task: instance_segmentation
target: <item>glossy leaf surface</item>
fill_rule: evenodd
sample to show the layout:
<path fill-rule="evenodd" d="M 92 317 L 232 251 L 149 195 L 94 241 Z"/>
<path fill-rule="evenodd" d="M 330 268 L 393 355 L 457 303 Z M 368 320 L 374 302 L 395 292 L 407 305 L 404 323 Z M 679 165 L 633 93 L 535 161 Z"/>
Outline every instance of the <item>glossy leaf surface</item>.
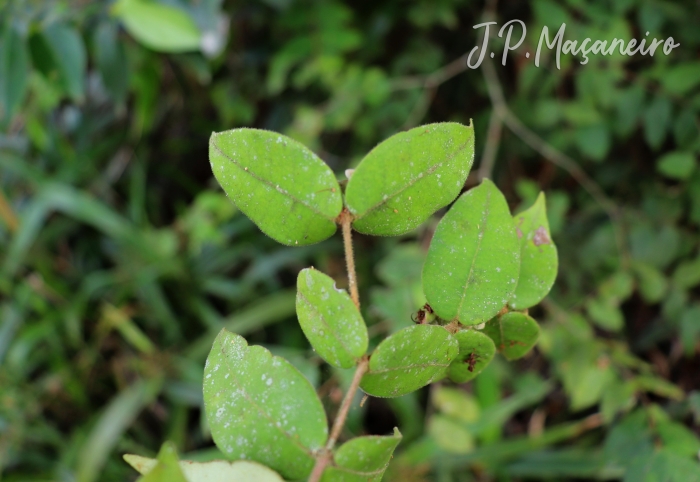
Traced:
<path fill-rule="evenodd" d="M 342 208 L 340 188 L 333 173 L 327 165 L 310 150 L 295 140 L 271 131 L 242 128 L 212 134 L 209 146 L 210 161 L 214 175 L 232 201 L 266 234 L 280 243 L 293 246 L 313 244 L 331 236 L 336 230 L 335 220 Z"/>
<path fill-rule="evenodd" d="M 448 204 L 458 195 L 472 166 L 474 154 L 474 138 L 473 127 L 454 123 L 439 123 L 421 126 L 395 135 L 385 140 L 368 153 L 355 170 L 346 188 L 346 203 L 351 213 L 356 217 L 352 227 L 361 233 L 386 236 L 403 234 L 417 227 L 436 211 Z"/>

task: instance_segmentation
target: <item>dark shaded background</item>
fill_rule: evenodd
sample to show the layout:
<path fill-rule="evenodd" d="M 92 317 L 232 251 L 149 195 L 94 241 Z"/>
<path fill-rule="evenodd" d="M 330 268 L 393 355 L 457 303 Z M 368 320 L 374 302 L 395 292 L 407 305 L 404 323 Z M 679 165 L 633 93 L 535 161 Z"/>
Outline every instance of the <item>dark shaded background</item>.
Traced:
<path fill-rule="evenodd" d="M 387 480 L 604 480 L 693 482 L 699 479 L 700 347 L 700 171 L 698 167 L 700 94 L 700 16 L 698 2 L 647 0 L 502 1 L 496 4 L 450 0 L 398 1 L 160 1 L 188 15 L 207 48 L 148 47 L 128 20 L 129 2 L 116 9 L 111 2 L 9 0 L 0 5 L 0 464 L 2 481 L 121 481 L 136 478 L 120 457 L 125 451 L 152 455 L 167 438 L 191 458 L 215 457 L 201 409 L 201 368 L 215 334 L 223 325 L 291 360 L 316 386 L 332 414 L 349 375 L 329 368 L 313 355 L 294 317 L 294 281 L 299 270 L 312 264 L 344 283 L 344 262 L 338 237 L 308 248 L 284 248 L 263 235 L 227 201 L 213 179 L 206 154 L 210 132 L 248 125 L 283 132 L 311 146 L 340 176 L 378 142 L 399 131 L 424 122 L 475 121 L 477 157 L 467 188 L 484 176 L 493 178 L 515 210 L 532 202 L 540 190 L 546 191 L 551 229 L 560 254 L 560 275 L 551 296 L 533 313 L 544 329 L 534 353 L 514 364 L 498 359 L 476 381 L 456 390 L 441 385 L 395 400 L 372 399 L 348 421 L 348 434 L 387 433 L 397 424 L 405 435 Z M 356 238 L 363 305 L 375 340 L 406 325 L 421 302 L 419 268 L 437 219 L 401 238 Z M 566 22 L 566 39 L 672 37 L 681 45 L 668 56 L 592 57 L 585 66 L 565 55 L 558 71 L 550 53 L 538 69 L 523 53 L 534 52 L 543 25 L 555 31 Z M 527 41 L 503 65 L 486 62 L 477 70 L 465 69 L 463 55 L 481 40 L 471 27 L 485 19 L 525 21 Z M 503 40 L 490 41 L 499 58 Z"/>

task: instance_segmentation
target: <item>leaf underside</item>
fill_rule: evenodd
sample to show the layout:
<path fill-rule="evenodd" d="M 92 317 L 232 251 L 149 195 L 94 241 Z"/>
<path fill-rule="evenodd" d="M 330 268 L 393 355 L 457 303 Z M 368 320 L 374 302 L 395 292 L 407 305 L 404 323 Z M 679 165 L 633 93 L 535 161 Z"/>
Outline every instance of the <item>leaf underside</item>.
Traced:
<path fill-rule="evenodd" d="M 221 482 L 244 481 L 267 482 L 283 482 L 282 478 L 272 470 L 258 463 L 249 461 L 239 461 L 231 462 L 219 460 L 207 462 L 196 462 L 184 460 L 179 462 L 180 469 L 189 482 Z M 157 460 L 136 455 L 127 454 L 123 457 L 131 466 L 141 474 L 147 474 L 157 465 Z"/>

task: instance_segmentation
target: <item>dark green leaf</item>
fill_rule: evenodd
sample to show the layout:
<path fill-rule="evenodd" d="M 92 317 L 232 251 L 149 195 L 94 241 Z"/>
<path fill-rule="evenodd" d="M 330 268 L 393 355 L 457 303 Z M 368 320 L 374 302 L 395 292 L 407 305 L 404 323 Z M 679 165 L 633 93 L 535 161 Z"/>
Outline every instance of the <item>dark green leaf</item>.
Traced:
<path fill-rule="evenodd" d="M 539 336 L 539 327 L 535 320 L 527 315 L 517 312 L 510 312 L 503 315 L 498 316 L 487 322 L 483 331 L 493 340 L 497 349 L 509 360 L 514 360 L 523 357 L 535 344 Z"/>
<path fill-rule="evenodd" d="M 297 279 L 297 290 L 296 307 L 300 325 L 311 345 L 320 356 L 330 364 L 343 368 L 349 368 L 357 364 L 360 357 L 365 354 L 368 344 L 368 334 L 363 318 L 345 290 L 337 289 L 332 278 L 312 268 L 301 270 Z"/>
<path fill-rule="evenodd" d="M 384 473 L 388 467 L 394 451 L 402 437 L 400 432 L 395 427 L 393 436 L 368 436 L 353 438 L 341 446 L 333 456 L 334 463 L 326 469 L 322 478 L 322 482 L 377 482 L 381 481 Z"/>
<path fill-rule="evenodd" d="M 125 51 L 123 44 L 118 37 L 118 28 L 116 24 L 112 22 L 102 22 L 95 31 L 94 40 L 95 58 L 98 70 L 105 88 L 117 103 L 123 103 L 126 98 L 128 88 L 129 74 Z"/>
<path fill-rule="evenodd" d="M 520 268 L 520 245 L 509 209 L 504 197 L 490 180 L 486 179 L 480 185 L 461 196 L 440 222 L 432 239 L 423 271 L 423 287 L 428 301 L 437 315 L 446 320 L 459 320 L 462 324 L 469 325 L 481 323 L 496 315 L 506 304 L 515 290 Z"/>
<path fill-rule="evenodd" d="M 696 167 L 696 163 L 695 156 L 688 152 L 675 151 L 666 154 L 657 161 L 657 171 L 667 177 L 672 179 L 685 180 L 689 179 Z"/>
<path fill-rule="evenodd" d="M 644 117 L 644 133 L 646 142 L 656 151 L 661 146 L 666 137 L 672 115 L 672 106 L 668 98 L 658 95 L 645 110 Z"/>
<path fill-rule="evenodd" d="M 694 61 L 690 62 L 685 62 L 671 67 L 666 71 L 661 79 L 662 86 L 671 93 L 677 95 L 682 95 L 689 91 L 700 84 L 700 61 Z"/>
<path fill-rule="evenodd" d="M 346 190 L 346 205 L 355 218 L 352 226 L 359 232 L 375 235 L 399 235 L 414 229 L 436 211 L 451 202 L 459 193 L 472 166 L 474 153 L 474 140 L 473 127 L 454 123 L 439 123 L 422 126 L 393 136 L 378 145 L 363 159 L 350 178 Z"/>
<path fill-rule="evenodd" d="M 520 274 L 515 292 L 508 303 L 513 309 L 522 310 L 533 306 L 540 302 L 549 292 L 557 276 L 558 264 L 557 250 L 551 238 L 547 216 L 544 192 L 540 194 L 535 203 L 527 210 L 514 217 L 517 235 L 519 239 L 521 252 L 520 257 L 521 261 Z"/>
<path fill-rule="evenodd" d="M 267 349 L 257 346 L 248 346 L 244 338 L 223 329 L 215 341 L 205 366 L 204 387 L 205 412 L 217 447 L 231 459 L 248 459 L 259 462 L 277 471 L 285 478 L 298 479 L 308 476 L 314 464 L 314 451 L 323 447 L 327 437 L 327 426 L 326 415 L 313 387 L 303 375 L 284 359 L 272 356 Z"/>
<path fill-rule="evenodd" d="M 84 43 L 79 33 L 76 29 L 60 23 L 53 23 L 43 30 L 42 35 L 48 49 L 51 53 L 52 63 L 58 71 L 63 85 L 70 97 L 77 101 L 82 100 L 84 94 L 87 58 Z"/>
<path fill-rule="evenodd" d="M 362 379 L 360 386 L 369 395 L 380 397 L 397 397 L 414 391 L 445 375 L 448 366 L 458 353 L 458 342 L 444 327 L 432 325 L 416 325 L 402 330 L 388 337 L 380 343 L 370 358 L 369 371 Z"/>
<path fill-rule="evenodd" d="M 2 37 L 0 45 L 0 112 L 6 120 L 11 120 L 17 108 L 23 101 L 27 86 L 27 80 L 29 72 L 29 53 L 26 41 L 23 37 L 12 25 L 8 25 Z"/>
<path fill-rule="evenodd" d="M 134 38 L 147 47 L 157 51 L 175 53 L 199 50 L 201 42 L 201 33 L 192 19 L 181 9 L 153 1 L 141 0 L 118 0 L 112 8 L 113 14 L 119 18 L 127 30 Z"/>
<path fill-rule="evenodd" d="M 476 377 L 491 361 L 496 351 L 494 343 L 490 337 L 474 329 L 460 330 L 454 335 L 459 344 L 459 355 L 451 364 L 448 371 L 448 375 L 451 380 L 457 383 L 464 383 Z"/>
<path fill-rule="evenodd" d="M 332 171 L 325 163 L 306 147 L 290 138 L 270 131 L 242 128 L 212 134 L 209 147 L 210 160 L 214 174 L 231 200 L 268 235 L 279 242 L 288 245 L 307 245 L 321 241 L 331 236 L 336 230 L 335 220 L 342 210 L 342 200 L 339 186 Z"/>

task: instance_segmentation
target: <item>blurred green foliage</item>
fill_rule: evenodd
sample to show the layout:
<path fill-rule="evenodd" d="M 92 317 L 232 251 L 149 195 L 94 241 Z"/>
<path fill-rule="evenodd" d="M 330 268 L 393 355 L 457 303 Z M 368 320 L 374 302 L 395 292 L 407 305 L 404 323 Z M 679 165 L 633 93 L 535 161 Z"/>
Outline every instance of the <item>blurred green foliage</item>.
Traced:
<path fill-rule="evenodd" d="M 480 41 L 471 26 L 483 21 L 484 4 L 450 0 L 354 2 L 335 0 L 194 1 L 180 0 L 98 2 L 11 0 L 0 3 L 0 472 L 4 480 L 133 481 L 137 476 L 119 457 L 124 452 L 154 454 L 166 438 L 190 458 L 216 458 L 202 415 L 202 366 L 215 335 L 223 326 L 290 359 L 317 387 L 325 403 L 334 406 L 350 375 L 324 366 L 312 354 L 294 318 L 294 284 L 298 270 L 311 264 L 342 281 L 344 267 L 338 238 L 302 248 L 280 247 L 237 213 L 214 183 L 206 154 L 210 132 L 248 125 L 282 132 L 312 147 L 337 173 L 355 164 L 374 144 L 400 130 L 426 122 L 475 120 L 478 168 L 487 144 L 498 151 L 491 176 L 514 207 L 531 205 L 540 189 L 546 191 L 550 225 L 560 256 L 559 278 L 536 318 L 543 320 L 541 340 L 533 355 L 511 365 L 498 358 L 472 383 L 456 389 L 448 385 L 387 402 L 373 399 L 351 414 L 347 429 L 353 433 L 388 433 L 398 423 L 404 436 L 388 480 L 561 480 L 700 481 L 698 426 L 700 419 L 700 134 L 700 9 L 691 0 L 589 0 L 500 2 L 493 13 L 500 23 L 517 17 L 528 25 L 528 38 L 504 66 L 494 65 L 500 85 L 484 81 L 483 70 L 464 70 L 462 56 Z M 410 315 L 424 303 L 419 275 L 434 219 L 406 236 L 380 240 L 358 237 L 358 269 L 372 336 L 411 325 Z M 558 71 L 550 54 L 539 68 L 523 54 L 534 51 L 542 25 L 554 30 L 566 22 L 568 39 L 672 37 L 681 45 L 669 56 L 591 57 L 586 66 L 566 55 Z M 508 127 L 490 129 L 492 87 L 501 87 L 511 113 L 546 142 L 541 150 Z M 566 154 L 600 187 L 602 200 L 552 161 L 551 148 Z"/>

